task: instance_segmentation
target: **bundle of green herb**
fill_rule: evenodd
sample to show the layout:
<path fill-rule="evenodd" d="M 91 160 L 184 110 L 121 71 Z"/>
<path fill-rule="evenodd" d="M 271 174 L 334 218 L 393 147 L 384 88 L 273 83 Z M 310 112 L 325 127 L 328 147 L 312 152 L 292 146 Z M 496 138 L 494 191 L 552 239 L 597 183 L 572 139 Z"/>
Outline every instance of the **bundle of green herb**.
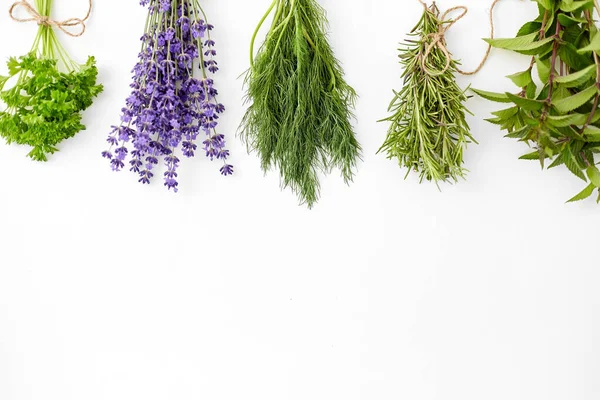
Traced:
<path fill-rule="evenodd" d="M 592 16 L 594 8 L 598 9 L 598 3 L 594 0 L 532 0 L 538 2 L 539 16 L 533 21 L 526 23 L 519 31 L 516 38 L 487 40 L 492 46 L 532 56 L 531 62 L 527 70 L 508 76 L 521 90 L 517 93 L 495 93 L 479 90 L 474 91 L 481 96 L 492 101 L 511 104 L 509 108 L 497 111 L 489 121 L 509 132 L 507 137 L 518 139 L 532 146 L 534 151 L 520 158 L 528 160 L 540 160 L 543 169 L 547 159 L 552 161 L 548 168 L 564 165 L 575 175 L 588 183 L 587 187 L 569 202 L 584 200 L 598 190 L 600 203 L 600 171 L 596 165 L 594 154 L 600 153 L 600 114 L 598 107 L 600 100 L 600 35 Z M 535 85 L 532 75 L 534 66 L 542 86 Z"/>
<path fill-rule="evenodd" d="M 329 172 L 334 167 L 339 168 L 346 183 L 351 182 L 361 150 L 350 122 L 356 92 L 344 81 L 341 66 L 335 57 L 325 34 L 327 23 L 325 12 L 315 0 L 273 0 L 271 6 L 259 24 L 252 39 L 251 52 L 251 68 L 246 76 L 247 99 L 251 104 L 240 127 L 242 137 L 250 150 L 256 151 L 260 157 L 263 170 L 267 171 L 273 167 L 279 169 L 283 187 L 290 187 L 298 196 L 301 202 L 312 207 L 319 198 L 319 171 Z M 275 14 L 268 36 L 255 57 L 253 48 L 259 29 L 274 10 Z"/>
<path fill-rule="evenodd" d="M 72 19 L 62 22 L 56 22 L 49 18 L 53 0 L 35 0 L 36 9 L 25 1 L 19 1 L 12 6 L 10 13 L 14 20 L 21 22 L 36 21 L 40 27 L 30 54 L 17 58 L 10 58 L 8 62 L 8 76 L 0 76 L 0 91 L 10 82 L 14 82 L 14 87 L 0 92 L 0 98 L 6 105 L 6 109 L 0 113 L 0 134 L 7 142 L 31 146 L 28 156 L 37 161 L 47 161 L 47 155 L 57 151 L 57 144 L 86 128 L 81 122 L 81 112 L 91 106 L 93 100 L 102 90 L 102 86 L 96 84 L 98 71 L 93 57 L 89 58 L 86 64 L 80 65 L 73 61 L 59 42 L 53 28 L 57 27 L 72 36 L 81 36 L 85 30 L 85 19 Z M 18 19 L 12 14 L 17 7 L 22 7 L 33 17 L 28 19 Z M 81 33 L 68 33 L 67 27 L 81 26 Z"/>
<path fill-rule="evenodd" d="M 404 67 L 403 79 L 404 85 L 401 91 L 396 92 L 389 109 L 392 115 L 382 121 L 389 121 L 390 125 L 387 138 L 379 152 L 386 152 L 389 159 L 397 158 L 401 166 L 408 168 L 407 177 L 412 170 L 419 173 L 421 181 L 426 180 L 438 183 L 442 181 L 456 181 L 466 175 L 463 166 L 463 153 L 467 144 L 475 141 L 472 136 L 466 118 L 467 110 L 464 103 L 467 99 L 465 92 L 456 84 L 455 75 L 458 71 L 457 62 L 453 60 L 446 47 L 444 36 L 447 29 L 466 14 L 466 8 L 460 7 L 449 9 L 441 18 L 437 5 L 433 5 L 425 8 L 422 18 L 410 34 L 414 39 L 407 40 L 404 48 L 399 50 L 401 63 Z M 457 9 L 462 9 L 464 13 L 453 21 L 447 21 L 449 13 Z"/>

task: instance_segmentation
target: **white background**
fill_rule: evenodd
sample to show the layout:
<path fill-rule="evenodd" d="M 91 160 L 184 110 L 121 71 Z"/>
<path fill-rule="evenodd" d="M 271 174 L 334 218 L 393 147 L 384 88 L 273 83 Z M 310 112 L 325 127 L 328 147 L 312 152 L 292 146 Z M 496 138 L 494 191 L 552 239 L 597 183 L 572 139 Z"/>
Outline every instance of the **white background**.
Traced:
<path fill-rule="evenodd" d="M 404 181 L 405 171 L 376 153 L 388 127 L 375 121 L 385 116 L 392 89 L 401 87 L 397 45 L 417 21 L 423 9 L 416 1 L 321 0 L 329 11 L 332 43 L 346 70 L 348 82 L 359 91 L 357 132 L 365 154 L 354 185 L 347 188 L 336 174 L 323 179 L 322 201 L 311 211 L 299 206 L 293 193 L 280 191 L 277 173 L 262 176 L 256 156 L 247 154 L 235 134 L 244 111 L 241 75 L 248 66 L 249 37 L 270 0 L 203 0 L 213 24 L 222 68 L 215 82 L 228 109 L 221 126 L 229 141 L 237 174 L 232 178 L 220 177 L 217 165 L 200 158 L 183 162 L 180 194 L 167 193 L 159 180 L 151 187 L 138 185 L 130 172 L 114 173 L 100 156 L 110 126 L 119 120 L 146 15 L 137 1 L 98 0 L 84 38 L 61 37 L 73 56 L 82 62 L 89 53 L 97 57 L 105 92 L 84 116 L 88 130 L 61 145 L 61 151 L 44 165 L 26 159 L 27 148 L 0 145 L 0 400 L 163 400 L 168 399 L 377 400 L 595 400 L 600 398 L 600 303 L 598 249 L 599 207 L 593 201 L 567 206 L 563 202 L 585 186 L 564 169 L 541 171 L 537 163 L 516 160 L 527 148 L 482 120 L 499 106 L 473 98 L 468 105 L 476 115 L 468 119 L 480 144 L 467 151 L 468 181 L 452 186 L 419 185 L 415 175 Z M 488 1 L 438 1 L 442 9 L 462 3 L 470 7 L 469 15 L 448 32 L 448 46 L 468 69 L 477 65 L 486 45 L 479 38 L 488 36 Z M 497 51 L 476 78 L 459 78 L 461 84 L 489 90 L 512 90 L 511 82 L 503 76 L 525 69 L 529 59 Z M 0 15 L 0 58 L 23 54 L 31 47 L 36 24 L 14 24 L 3 11 Z M 521 24 L 537 15 L 531 2 L 504 0 L 497 7 L 498 36 L 513 36 Z M 55 17 L 67 17 L 84 14 L 85 0 L 56 0 Z"/>

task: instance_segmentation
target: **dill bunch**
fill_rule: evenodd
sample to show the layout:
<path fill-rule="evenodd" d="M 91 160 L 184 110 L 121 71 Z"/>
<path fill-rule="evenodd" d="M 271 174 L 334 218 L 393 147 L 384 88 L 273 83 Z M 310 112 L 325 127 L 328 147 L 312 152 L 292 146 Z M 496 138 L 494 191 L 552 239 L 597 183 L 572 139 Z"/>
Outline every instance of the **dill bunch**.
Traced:
<path fill-rule="evenodd" d="M 329 44 L 326 34 L 327 22 L 325 10 L 314 0 L 274 0 L 254 33 L 251 46 L 251 67 L 246 76 L 247 99 L 250 105 L 240 127 L 240 135 L 250 150 L 260 155 L 262 169 L 266 172 L 274 168 L 279 169 L 282 188 L 290 188 L 298 195 L 300 202 L 311 208 L 318 201 L 320 189 L 319 172 L 329 173 L 334 168 L 338 168 L 346 183 L 351 183 L 361 150 L 350 121 L 356 95 L 355 91 L 345 82 L 342 69 Z M 257 34 L 265 21 L 274 11 L 274 18 L 266 39 L 254 57 L 254 48 Z"/>
<path fill-rule="evenodd" d="M 469 126 L 466 120 L 467 110 L 463 104 L 467 99 L 465 92 L 456 84 L 457 62 L 451 59 L 450 55 L 434 42 L 445 21 L 440 20 L 439 11 L 435 4 L 425 10 L 420 21 L 410 34 L 411 38 L 404 43 L 399 56 L 404 69 L 403 76 L 403 88 L 398 92 L 394 91 L 394 97 L 389 108 L 390 116 L 382 121 L 389 121 L 390 125 L 386 140 L 378 152 L 385 152 L 390 159 L 397 158 L 400 166 L 408 168 L 407 177 L 412 169 L 420 175 L 420 180 L 439 182 L 454 181 L 465 177 L 466 171 L 463 167 L 463 153 L 467 144 L 475 141 L 471 135 Z M 442 35 L 439 42 L 445 47 L 444 39 Z"/>

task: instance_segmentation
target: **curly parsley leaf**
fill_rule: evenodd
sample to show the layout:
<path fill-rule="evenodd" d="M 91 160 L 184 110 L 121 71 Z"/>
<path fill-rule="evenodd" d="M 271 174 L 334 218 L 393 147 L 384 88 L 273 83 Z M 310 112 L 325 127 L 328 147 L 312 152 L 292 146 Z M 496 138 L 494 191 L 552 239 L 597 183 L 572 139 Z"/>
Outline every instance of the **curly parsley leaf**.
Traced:
<path fill-rule="evenodd" d="M 11 58 L 8 62 L 9 77 L 0 77 L 0 88 L 13 76 L 20 75 L 15 86 L 0 93 L 0 99 L 7 105 L 7 111 L 0 113 L 0 135 L 9 143 L 14 143 L 33 147 L 28 156 L 37 161 L 47 161 L 49 155 L 58 151 L 57 145 L 64 140 L 72 137 L 85 128 L 81 123 L 81 112 L 91 106 L 94 98 L 103 91 L 103 86 L 95 84 L 98 73 L 93 56 L 89 58 L 86 64 L 69 72 L 60 72 L 56 60 L 40 58 L 33 52 L 19 58 Z"/>

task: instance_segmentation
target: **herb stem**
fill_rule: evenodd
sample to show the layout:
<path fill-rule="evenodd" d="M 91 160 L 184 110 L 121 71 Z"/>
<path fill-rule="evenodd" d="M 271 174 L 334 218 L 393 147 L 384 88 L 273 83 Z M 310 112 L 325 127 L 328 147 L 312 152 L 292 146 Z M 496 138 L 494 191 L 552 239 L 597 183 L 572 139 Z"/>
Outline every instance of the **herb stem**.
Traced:
<path fill-rule="evenodd" d="M 255 42 L 258 34 L 262 26 L 277 4 L 279 10 L 279 4 L 278 0 L 273 0 L 271 5 L 260 21 L 256 28 L 254 32 L 251 40 L 250 51 L 250 64 L 252 69 L 254 69 L 254 52 Z M 274 21 L 275 23 L 275 18 Z"/>
<path fill-rule="evenodd" d="M 582 134 L 587 127 L 591 124 L 594 119 L 596 112 L 598 111 L 598 107 L 600 103 L 600 61 L 598 56 L 596 52 L 592 52 L 594 60 L 596 67 L 596 87 L 599 92 L 595 96 L 594 102 L 588 118 L 585 123 L 581 129 Z M 595 27 L 592 16 L 590 12 L 586 10 L 584 13 L 586 17 L 588 24 L 589 28 Z M 598 2 L 595 0 L 595 5 Z"/>
<path fill-rule="evenodd" d="M 556 78 L 556 63 L 558 55 L 559 42 L 560 38 L 560 34 L 562 27 L 560 23 L 557 18 L 556 23 L 556 28 L 554 36 L 553 47 L 551 59 L 550 64 L 550 69 L 548 81 L 548 85 L 549 85 L 547 98 L 544 107 L 544 112 L 542 115 L 542 120 L 546 118 L 548 114 L 550 108 L 552 104 L 553 91 L 554 87 L 554 82 Z"/>

